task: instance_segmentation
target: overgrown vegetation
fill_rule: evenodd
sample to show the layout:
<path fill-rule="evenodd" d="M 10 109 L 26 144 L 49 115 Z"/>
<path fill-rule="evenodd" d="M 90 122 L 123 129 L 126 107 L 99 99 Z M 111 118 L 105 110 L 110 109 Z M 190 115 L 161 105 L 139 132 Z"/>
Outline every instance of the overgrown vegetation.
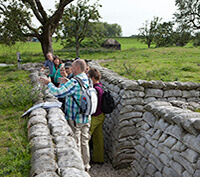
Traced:
<path fill-rule="evenodd" d="M 27 140 L 27 117 L 20 118 L 25 111 L 31 107 L 33 103 L 38 97 L 38 92 L 33 90 L 31 85 L 28 79 L 29 72 L 22 71 L 18 71 L 16 66 L 10 66 L 8 67 L 1 67 L 0 73 L 2 77 L 0 79 L 0 120 L 1 118 L 0 125 L 0 176 L 4 177 L 5 176 L 11 176 L 22 177 L 29 176 L 30 168 L 30 148 L 29 144 Z"/>

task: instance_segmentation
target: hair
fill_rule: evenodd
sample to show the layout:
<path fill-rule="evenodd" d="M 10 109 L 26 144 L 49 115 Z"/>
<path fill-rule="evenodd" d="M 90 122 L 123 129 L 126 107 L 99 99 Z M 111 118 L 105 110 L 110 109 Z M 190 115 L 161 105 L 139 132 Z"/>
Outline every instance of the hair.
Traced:
<path fill-rule="evenodd" d="M 86 68 L 86 64 L 85 60 L 81 59 L 78 59 L 74 61 L 74 63 L 77 67 L 77 64 L 79 66 L 81 71 L 84 72 L 85 72 Z"/>
<path fill-rule="evenodd" d="M 56 55 L 54 56 L 53 57 L 54 61 L 56 60 L 54 59 L 59 59 L 59 65 L 62 64 L 62 60 Z"/>
<path fill-rule="evenodd" d="M 97 69 L 91 68 L 88 72 L 88 74 L 90 77 L 95 79 L 96 80 L 100 80 L 101 78 L 101 74 L 99 70 Z"/>
<path fill-rule="evenodd" d="M 61 66 L 63 67 L 60 67 L 60 70 L 64 70 L 65 72 L 65 67 Z"/>
<path fill-rule="evenodd" d="M 53 56 L 52 52 L 48 52 L 46 55 L 51 54 L 49 55 Z"/>

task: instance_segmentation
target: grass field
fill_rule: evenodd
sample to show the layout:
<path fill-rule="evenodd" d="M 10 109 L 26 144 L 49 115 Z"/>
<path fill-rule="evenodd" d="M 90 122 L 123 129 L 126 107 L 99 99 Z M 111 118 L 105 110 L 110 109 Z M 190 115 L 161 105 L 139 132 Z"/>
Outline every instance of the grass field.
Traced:
<path fill-rule="evenodd" d="M 11 63 L 15 66 L 1 67 L 0 71 L 0 118 L 0 176 L 15 176 L 20 177 L 29 176 L 30 166 L 30 148 L 26 137 L 27 133 L 26 130 L 27 118 L 19 118 L 27 109 L 31 107 L 31 103 L 24 100 L 25 106 L 17 103 L 22 100 L 23 96 L 19 94 L 12 104 L 8 102 L 16 93 L 20 88 L 26 89 L 25 83 L 28 83 L 29 77 L 28 78 L 29 73 L 25 71 L 17 71 L 17 65 L 16 52 L 21 52 L 21 56 L 24 61 L 21 63 L 32 62 L 37 62 L 44 61 L 44 57 L 42 52 L 40 43 L 34 42 L 27 42 L 26 44 L 18 43 L 13 47 L 11 49 L 1 44 L 0 51 L 0 63 Z M 153 46 L 148 49 L 146 45 L 140 43 L 134 38 L 116 38 L 117 41 L 121 43 L 122 51 L 108 50 L 100 48 L 96 49 L 93 48 L 81 49 L 80 53 L 82 59 L 105 60 L 107 61 L 101 64 L 101 65 L 110 69 L 127 78 L 135 80 L 141 79 L 146 80 L 178 81 L 183 81 L 200 82 L 199 74 L 200 70 L 200 48 L 193 47 L 191 43 L 183 47 L 170 47 L 156 48 Z M 64 59 L 75 59 L 75 48 L 62 49 L 64 48 L 58 43 L 53 43 L 54 53 Z M 8 88 L 9 92 L 5 92 Z M 15 86 L 19 83 L 18 87 Z"/>

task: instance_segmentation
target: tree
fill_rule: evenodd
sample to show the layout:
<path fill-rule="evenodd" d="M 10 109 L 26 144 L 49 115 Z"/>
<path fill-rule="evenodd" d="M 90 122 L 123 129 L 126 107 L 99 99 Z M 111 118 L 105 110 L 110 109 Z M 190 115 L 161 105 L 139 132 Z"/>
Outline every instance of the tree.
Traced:
<path fill-rule="evenodd" d="M 160 47 L 168 45 L 172 45 L 174 41 L 172 35 L 173 37 L 173 24 L 174 26 L 173 22 L 164 22 L 157 25 L 157 27 L 156 34 L 154 38 L 154 41 L 156 45 L 156 47 Z"/>
<path fill-rule="evenodd" d="M 1 38 L 4 43 L 8 45 L 13 45 L 17 41 L 26 41 L 27 37 L 36 37 L 40 42 L 42 47 L 43 53 L 45 57 L 48 52 L 53 52 L 52 43 L 52 36 L 55 32 L 55 31 L 59 24 L 59 22 L 63 15 L 64 9 L 69 3 L 74 0 L 60 0 L 57 5 L 57 9 L 49 15 L 44 9 L 40 0 L 0 0 L 0 32 Z M 34 15 L 42 26 L 36 27 L 32 24 L 31 19 Z"/>
<path fill-rule="evenodd" d="M 120 37 L 122 34 L 122 30 L 120 25 L 116 24 L 109 24 L 106 22 L 103 23 L 103 24 L 105 28 L 105 32 L 104 33 L 105 37 Z"/>
<path fill-rule="evenodd" d="M 185 28 L 188 27 L 186 28 L 200 29 L 200 4 L 199 0 L 180 0 L 176 0 L 175 3 L 175 4 L 178 8 L 176 13 L 174 13 L 175 18 L 177 23 L 179 23 L 184 24 Z"/>
<path fill-rule="evenodd" d="M 65 45 L 68 43 L 73 44 L 75 44 L 76 48 L 76 56 L 79 57 L 79 50 L 81 42 L 86 38 L 90 38 L 94 41 L 99 39 L 100 35 L 97 30 L 96 25 L 99 20 L 101 17 L 99 13 L 98 8 L 102 6 L 98 3 L 98 1 L 92 5 L 88 5 L 89 0 L 78 0 L 76 6 L 71 4 L 69 8 L 64 11 L 64 15 L 60 27 L 62 32 L 59 36 L 59 38 L 64 39 L 68 39 L 62 44 Z"/>
<path fill-rule="evenodd" d="M 148 21 L 145 21 L 144 27 L 140 28 L 139 30 L 140 32 L 138 36 L 138 40 L 139 40 L 143 43 L 147 44 L 149 49 L 156 35 L 157 31 L 157 27 L 159 23 L 161 20 L 162 19 L 158 17 L 154 17 L 154 18 L 150 23 L 149 25 Z"/>
<path fill-rule="evenodd" d="M 176 44 L 177 45 L 182 47 L 184 46 L 192 39 L 191 30 L 186 27 L 185 28 L 185 24 L 179 24 L 179 25 L 173 35 L 173 39 Z"/>

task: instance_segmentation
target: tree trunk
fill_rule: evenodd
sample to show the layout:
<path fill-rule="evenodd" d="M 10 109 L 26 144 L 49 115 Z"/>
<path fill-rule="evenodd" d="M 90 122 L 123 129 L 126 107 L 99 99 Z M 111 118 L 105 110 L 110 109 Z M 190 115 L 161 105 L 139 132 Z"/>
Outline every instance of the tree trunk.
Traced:
<path fill-rule="evenodd" d="M 150 48 L 151 44 L 151 42 L 148 42 L 148 48 Z"/>
<path fill-rule="evenodd" d="M 46 55 L 49 51 L 50 52 L 53 53 L 52 40 L 52 35 L 50 31 L 50 25 L 49 28 L 44 30 L 43 32 L 39 38 L 39 40 L 40 40 L 43 53 L 44 56 L 47 60 Z"/>
<path fill-rule="evenodd" d="M 80 55 L 79 50 L 80 46 L 79 42 L 76 42 L 76 57 L 80 57 Z"/>

